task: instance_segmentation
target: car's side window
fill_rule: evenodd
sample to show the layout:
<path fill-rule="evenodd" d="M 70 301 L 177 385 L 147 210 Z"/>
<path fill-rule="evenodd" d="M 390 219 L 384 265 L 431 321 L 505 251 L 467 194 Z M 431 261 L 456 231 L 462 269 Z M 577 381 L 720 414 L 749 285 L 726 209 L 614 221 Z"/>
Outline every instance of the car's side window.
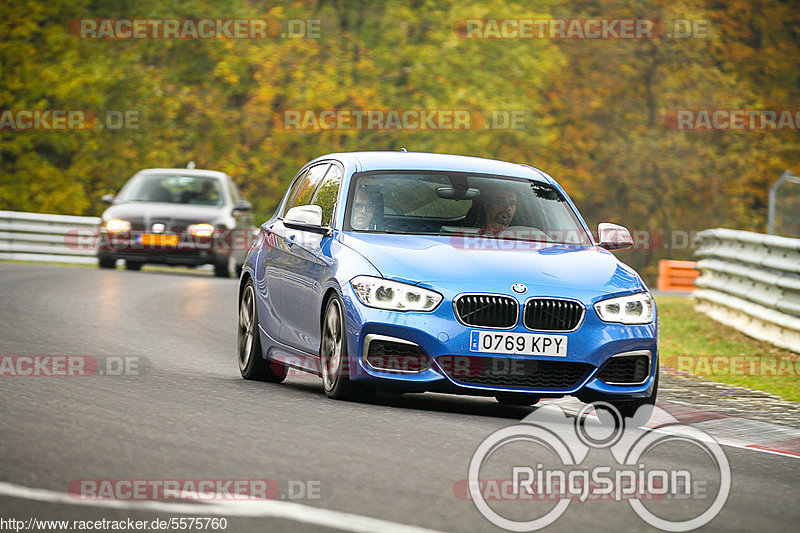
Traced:
<path fill-rule="evenodd" d="M 320 206 L 323 212 L 322 221 L 322 226 L 331 226 L 335 206 L 342 179 L 342 171 L 337 165 L 333 164 L 314 194 L 312 204 Z"/>
<path fill-rule="evenodd" d="M 308 176 L 308 169 L 301 172 L 299 176 L 295 179 L 294 183 L 291 187 L 286 196 L 286 201 L 283 208 L 281 214 L 282 218 L 291 206 L 292 208 L 293 201 L 296 195 L 298 190 L 307 178 Z"/>
<path fill-rule="evenodd" d="M 314 192 L 324 177 L 330 167 L 330 163 L 323 163 L 311 167 L 303 182 L 298 189 L 296 194 L 289 207 L 293 207 L 307 205 L 311 204 Z"/>

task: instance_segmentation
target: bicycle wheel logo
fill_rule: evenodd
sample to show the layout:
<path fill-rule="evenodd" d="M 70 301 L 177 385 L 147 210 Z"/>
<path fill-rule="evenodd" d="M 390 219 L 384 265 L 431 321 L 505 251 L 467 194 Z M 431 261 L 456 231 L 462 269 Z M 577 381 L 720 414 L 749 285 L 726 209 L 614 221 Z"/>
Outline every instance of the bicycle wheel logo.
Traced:
<path fill-rule="evenodd" d="M 670 532 L 691 531 L 708 523 L 719 513 L 727 500 L 731 484 L 730 467 L 726 456 L 717 442 L 699 429 L 675 423 L 652 430 L 626 427 L 621 416 L 611 405 L 605 404 L 596 418 L 592 414 L 593 406 L 588 405 L 571 421 L 560 408 L 551 406 L 536 410 L 519 424 L 501 429 L 488 436 L 477 448 L 470 462 L 467 481 L 469 496 L 480 513 L 493 524 L 509 531 L 520 532 L 535 531 L 552 524 L 564 514 L 572 502 L 592 500 L 627 501 L 637 516 L 652 526 Z M 526 453 L 512 453 L 513 463 L 503 483 L 504 490 L 493 493 L 485 489 L 499 480 L 488 479 L 481 471 L 506 449 L 525 447 Z M 550 507 L 536 516 L 523 519 L 491 506 L 492 500 L 547 502 Z M 681 465 L 666 460 L 658 453 L 676 447 L 681 450 Z M 610 459 L 605 465 L 584 461 L 591 450 L 600 450 L 594 455 L 605 455 Z M 664 506 L 657 513 L 648 505 L 663 505 L 668 509 L 680 509 L 679 517 L 665 516 Z M 522 457 L 536 457 L 549 456 L 552 464 L 518 461 Z M 663 410 L 649 406 L 661 418 L 675 420 Z M 698 505 L 687 510 L 685 502 L 698 499 Z"/>

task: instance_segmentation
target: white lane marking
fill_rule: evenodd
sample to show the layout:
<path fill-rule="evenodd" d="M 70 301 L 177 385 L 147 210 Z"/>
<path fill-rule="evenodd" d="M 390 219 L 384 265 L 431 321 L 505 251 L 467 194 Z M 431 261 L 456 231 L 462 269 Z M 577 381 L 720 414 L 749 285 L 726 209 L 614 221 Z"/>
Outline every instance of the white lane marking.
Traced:
<path fill-rule="evenodd" d="M 791 440 L 800 439 L 800 430 L 762 421 L 736 418 L 724 418 L 699 422 L 692 425 L 708 433 L 726 441 L 744 445 L 760 445 Z"/>
<path fill-rule="evenodd" d="M 153 501 L 83 500 L 72 497 L 65 493 L 43 489 L 31 488 L 6 482 L 0 482 L 0 496 L 4 496 L 57 504 L 90 506 L 121 510 L 159 512 L 200 516 L 210 515 L 240 518 L 269 518 L 282 519 L 357 533 L 372 533 L 376 531 L 395 533 L 441 533 L 434 530 L 343 512 L 314 507 L 292 502 L 272 500 L 222 501 L 190 503 Z"/>

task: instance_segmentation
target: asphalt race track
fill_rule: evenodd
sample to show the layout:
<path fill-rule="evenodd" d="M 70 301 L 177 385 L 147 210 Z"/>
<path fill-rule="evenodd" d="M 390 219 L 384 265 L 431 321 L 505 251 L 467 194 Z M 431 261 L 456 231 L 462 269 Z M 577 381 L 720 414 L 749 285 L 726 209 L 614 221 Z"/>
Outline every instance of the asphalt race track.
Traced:
<path fill-rule="evenodd" d="M 500 531 L 480 514 L 473 503 L 456 495 L 467 476 L 472 455 L 485 437 L 532 414 L 533 408 L 503 407 L 492 399 L 427 394 L 380 398 L 368 404 L 332 401 L 325 398 L 319 378 L 299 374 L 278 385 L 241 380 L 236 363 L 237 282 L 199 273 L 136 272 L 0 263 L 0 356 L 83 356 L 98 362 L 100 371 L 89 376 L 32 377 L 4 374 L 0 379 L 0 516 L 4 519 L 151 520 L 175 517 L 227 517 L 227 531 L 341 530 L 350 531 L 412 531 L 417 528 L 445 531 Z M 731 471 L 730 496 L 719 514 L 702 529 L 712 531 L 796 531 L 800 522 L 800 458 L 723 446 Z M 255 480 L 267 480 L 279 490 L 270 501 L 185 502 L 132 499 L 85 501 L 66 492 L 82 480 Z M 562 516 L 545 530 L 656 531 L 636 515 L 627 501 L 572 501 Z M 695 476 L 714 476 L 706 456 L 683 449 L 666 447 L 652 456 L 665 468 L 691 470 Z M 504 473 L 523 455 L 527 464 L 550 460 L 527 449 L 519 455 L 498 453 L 491 468 Z M 693 504 L 675 500 L 660 502 L 665 516 L 677 515 Z M 526 517 L 525 502 L 501 502 L 508 517 Z M 597 450 L 588 455 L 583 465 L 600 465 L 609 459 Z"/>

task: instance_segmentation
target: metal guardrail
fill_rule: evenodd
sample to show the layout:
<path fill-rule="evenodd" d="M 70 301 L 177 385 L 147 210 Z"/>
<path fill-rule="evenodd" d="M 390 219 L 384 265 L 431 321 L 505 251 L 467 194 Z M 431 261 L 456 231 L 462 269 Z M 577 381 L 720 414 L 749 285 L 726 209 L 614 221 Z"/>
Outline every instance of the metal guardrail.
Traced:
<path fill-rule="evenodd" d="M 0 259 L 69 263 L 96 264 L 94 244 L 94 237 L 100 221 L 99 217 L 84 217 L 8 211 L 0 211 Z"/>
<path fill-rule="evenodd" d="M 728 324 L 753 337 L 796 352 L 800 352 L 800 239 L 719 228 L 703 231 L 696 236 L 697 249 L 695 254 L 698 259 L 696 267 L 702 275 L 694 282 L 698 288 L 693 294 L 698 303 L 697 308 L 718 321 Z"/>

